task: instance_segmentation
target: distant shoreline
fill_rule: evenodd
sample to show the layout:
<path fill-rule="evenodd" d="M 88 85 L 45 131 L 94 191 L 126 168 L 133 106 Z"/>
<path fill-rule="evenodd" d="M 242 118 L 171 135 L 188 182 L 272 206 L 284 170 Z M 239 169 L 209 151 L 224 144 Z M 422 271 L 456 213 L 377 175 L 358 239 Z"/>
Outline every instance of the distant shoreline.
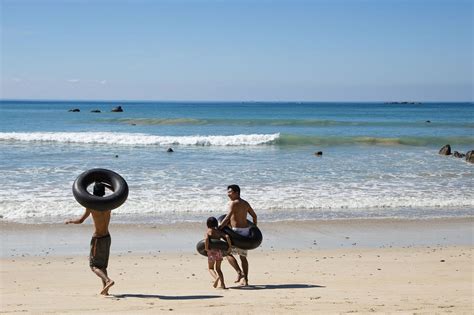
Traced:
<path fill-rule="evenodd" d="M 263 104 L 268 103 L 275 104 L 282 103 L 286 104 L 290 103 L 295 104 L 299 103 L 304 104 L 335 103 L 359 104 L 357 103 L 374 104 L 436 104 L 440 103 L 469 104 L 474 104 L 474 102 L 469 100 L 440 100 L 432 101 L 434 100 L 422 101 L 394 101 L 372 100 L 357 100 L 353 101 L 347 100 L 275 100 L 200 100 L 148 100 L 136 100 L 126 99 L 122 100 L 118 99 L 117 100 L 107 99 L 102 100 L 86 99 L 23 99 L 19 98 L 11 99 L 0 99 L 0 102 L 19 102 L 17 103 L 26 102 L 54 102 L 61 103 L 65 102 L 80 103 L 96 102 L 109 103 L 163 103 L 161 102 L 171 103 L 228 103 Z"/>

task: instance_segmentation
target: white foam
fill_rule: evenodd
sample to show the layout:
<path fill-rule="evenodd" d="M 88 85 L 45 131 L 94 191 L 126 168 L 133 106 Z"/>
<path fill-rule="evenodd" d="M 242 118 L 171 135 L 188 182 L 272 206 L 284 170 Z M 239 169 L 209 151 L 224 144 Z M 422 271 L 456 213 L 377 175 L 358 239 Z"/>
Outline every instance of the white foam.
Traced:
<path fill-rule="evenodd" d="M 401 189 L 397 191 L 382 190 L 373 195 L 367 194 L 362 194 L 358 191 L 333 188 L 327 191 L 323 189 L 312 189 L 312 198 L 308 198 L 309 187 L 295 185 L 290 187 L 249 189 L 244 197 L 251 202 L 252 206 L 259 214 L 268 215 L 272 213 L 282 219 L 295 218 L 296 211 L 302 211 L 309 215 L 318 213 L 323 216 L 345 213 L 349 216 L 364 217 L 371 213 L 388 214 L 397 209 L 408 209 L 407 213 L 416 216 L 423 213 L 424 209 L 435 209 L 435 213 L 446 214 L 454 210 L 474 208 L 474 196 L 470 193 L 465 191 L 458 194 L 453 194 L 438 192 L 439 196 L 424 192 L 410 193 Z M 158 194 L 156 189 L 139 189 L 135 187 L 130 188 L 133 192 L 124 205 L 114 211 L 115 214 L 148 217 L 151 221 L 156 216 L 165 215 L 169 218 L 186 216 L 194 213 L 213 212 L 217 215 L 227 212 L 227 196 L 219 189 L 202 190 L 190 188 L 183 190 L 178 187 L 169 187 L 163 186 Z M 12 191 L 0 193 L 0 199 L 4 200 L 0 206 L 0 213 L 4 219 L 15 221 L 25 219 L 37 219 L 55 222 L 58 218 L 81 215 L 82 208 L 73 198 L 69 189 L 55 189 L 51 187 L 46 190 L 39 187 L 29 191 L 28 196 L 17 194 Z"/>
<path fill-rule="evenodd" d="M 272 143 L 280 137 L 280 133 L 270 134 L 249 134 L 227 135 L 205 136 L 198 135 L 184 136 L 163 136 L 138 133 L 100 132 L 34 132 L 28 133 L 14 132 L 8 133 L 0 133 L 0 141 L 44 142 L 72 143 L 91 144 L 136 145 L 157 145 L 161 146 L 172 145 L 199 146 L 252 146 Z"/>

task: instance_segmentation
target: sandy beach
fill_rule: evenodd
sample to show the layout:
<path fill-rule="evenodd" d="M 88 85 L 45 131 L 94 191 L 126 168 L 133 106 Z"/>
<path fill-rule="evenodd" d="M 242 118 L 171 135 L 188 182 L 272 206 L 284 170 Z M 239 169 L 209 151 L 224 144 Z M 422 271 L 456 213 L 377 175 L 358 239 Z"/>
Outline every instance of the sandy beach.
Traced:
<path fill-rule="evenodd" d="M 261 247 L 250 252 L 250 287 L 242 287 L 234 283 L 236 274 L 227 263 L 222 264 L 228 290 L 212 289 L 205 258 L 185 244 L 195 244 L 202 232 L 198 224 L 185 224 L 187 232 L 181 233 L 183 225 L 162 227 L 117 225 L 111 226 L 113 238 L 109 275 L 117 283 L 111 288 L 109 297 L 99 296 L 100 280 L 89 270 L 87 258 L 91 226 L 38 225 L 2 224 L 1 295 L 1 313 L 12 314 L 22 312 L 39 314 L 130 313 L 224 314 L 289 313 L 315 314 L 340 313 L 472 313 L 473 279 L 472 218 L 403 221 L 381 220 L 262 223 L 261 228 L 268 237 Z M 36 251 L 20 246 L 22 242 L 34 244 Z M 142 238 L 141 246 L 133 246 L 132 242 Z M 130 243 L 125 242 L 124 234 L 132 235 Z M 75 241 L 83 252 L 79 254 Z"/>

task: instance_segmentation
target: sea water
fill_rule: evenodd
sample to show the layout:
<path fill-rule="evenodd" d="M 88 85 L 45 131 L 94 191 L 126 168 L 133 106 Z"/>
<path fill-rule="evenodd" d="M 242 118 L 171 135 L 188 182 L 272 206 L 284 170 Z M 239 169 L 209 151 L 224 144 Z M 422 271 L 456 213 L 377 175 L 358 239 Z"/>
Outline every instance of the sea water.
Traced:
<path fill-rule="evenodd" d="M 219 216 L 227 211 L 226 186 L 232 184 L 240 185 L 243 198 L 249 201 L 261 219 L 272 221 L 289 220 L 355 218 L 416 218 L 472 216 L 474 207 L 474 165 L 457 158 L 438 155 L 439 149 L 446 144 L 463 153 L 474 149 L 474 105 L 470 103 L 433 103 L 411 104 L 360 103 L 180 102 L 5 101 L 0 101 L 0 216 L 4 222 L 53 223 L 81 213 L 82 208 L 73 197 L 71 188 L 75 178 L 85 170 L 98 167 L 114 170 L 125 178 L 130 188 L 129 198 L 124 205 L 114 211 L 114 222 L 164 223 L 188 221 L 203 222 L 209 214 Z M 111 112 L 112 107 L 122 106 L 124 113 Z M 81 112 L 68 112 L 77 107 Z M 321 150 L 322 156 L 314 155 Z"/>

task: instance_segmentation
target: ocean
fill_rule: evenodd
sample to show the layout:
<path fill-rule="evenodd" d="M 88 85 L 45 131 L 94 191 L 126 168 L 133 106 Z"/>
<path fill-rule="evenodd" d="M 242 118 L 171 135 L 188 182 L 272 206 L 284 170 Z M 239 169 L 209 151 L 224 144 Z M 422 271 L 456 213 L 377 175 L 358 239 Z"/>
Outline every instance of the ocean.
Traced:
<path fill-rule="evenodd" d="M 243 198 L 250 202 L 262 221 L 362 218 L 420 218 L 472 216 L 474 207 L 474 165 L 457 158 L 437 155 L 439 150 L 445 144 L 462 153 L 474 149 L 474 103 L 425 103 L 421 104 L 260 102 L 178 102 L 14 101 L 2 100 L 0 104 L 0 175 L 2 182 L 0 193 L 0 216 L 2 221 L 29 223 L 55 223 L 82 214 L 82 207 L 74 200 L 71 187 L 76 177 L 84 171 L 96 167 L 111 169 L 123 176 L 131 189 L 125 205 L 113 211 L 115 223 L 149 223 L 204 222 L 208 215 L 219 216 L 227 211 L 226 185 L 239 184 Z M 123 113 L 111 112 L 112 107 L 121 105 Z M 77 107 L 81 112 L 68 112 Z M 322 156 L 314 155 L 322 150 Z"/>

